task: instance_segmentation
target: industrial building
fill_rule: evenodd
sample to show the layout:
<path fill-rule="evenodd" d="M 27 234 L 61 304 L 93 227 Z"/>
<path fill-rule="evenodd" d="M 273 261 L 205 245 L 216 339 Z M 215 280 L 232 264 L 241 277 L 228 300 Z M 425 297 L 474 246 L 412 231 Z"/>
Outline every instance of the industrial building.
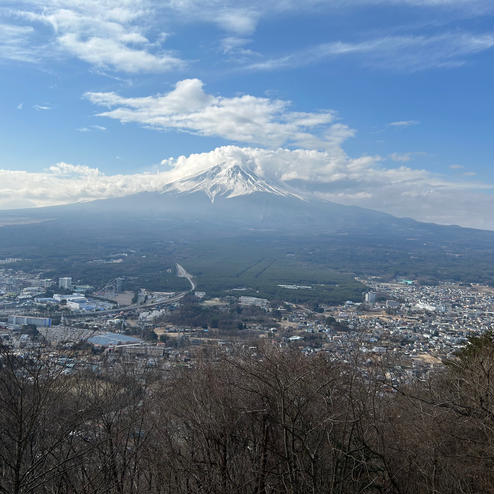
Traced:
<path fill-rule="evenodd" d="M 8 317 L 8 323 L 13 325 L 16 327 L 20 327 L 24 325 L 33 325 L 37 327 L 51 327 L 52 322 L 51 318 L 36 317 L 32 316 L 18 315 L 12 315 Z"/>

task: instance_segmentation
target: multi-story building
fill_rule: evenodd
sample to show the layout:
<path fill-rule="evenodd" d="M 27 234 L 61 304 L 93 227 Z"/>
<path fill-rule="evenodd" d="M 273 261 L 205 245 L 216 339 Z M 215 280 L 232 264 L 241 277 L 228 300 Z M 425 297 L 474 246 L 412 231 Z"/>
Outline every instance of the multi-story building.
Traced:
<path fill-rule="evenodd" d="M 70 277 L 61 277 L 60 279 L 59 277 L 58 284 L 59 288 L 69 290 L 72 288 L 72 278 Z"/>
<path fill-rule="evenodd" d="M 371 291 L 365 294 L 364 299 L 365 303 L 372 305 L 376 302 L 376 293 Z"/>

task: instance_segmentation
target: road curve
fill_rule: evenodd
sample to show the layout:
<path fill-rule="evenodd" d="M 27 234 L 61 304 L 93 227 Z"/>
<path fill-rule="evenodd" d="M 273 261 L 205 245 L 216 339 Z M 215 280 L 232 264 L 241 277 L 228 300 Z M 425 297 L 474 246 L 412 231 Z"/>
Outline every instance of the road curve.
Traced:
<path fill-rule="evenodd" d="M 191 291 L 195 291 L 196 285 L 191 274 L 187 272 L 183 266 L 177 263 L 176 262 L 177 273 L 177 277 L 184 278 L 186 278 L 189 282 L 191 286 Z"/>

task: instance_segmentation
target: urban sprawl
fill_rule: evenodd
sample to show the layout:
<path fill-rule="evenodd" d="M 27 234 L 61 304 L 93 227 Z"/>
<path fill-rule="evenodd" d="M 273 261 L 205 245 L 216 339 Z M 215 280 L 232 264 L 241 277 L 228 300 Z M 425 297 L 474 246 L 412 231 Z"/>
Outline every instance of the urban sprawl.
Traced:
<path fill-rule="evenodd" d="M 46 278 L 41 274 L 25 273 L 14 268 L 17 259 L 0 260 L 0 345 L 20 355 L 44 355 L 64 366 L 64 372 L 71 373 L 81 369 L 126 364 L 141 369 L 167 370 L 176 365 L 193 365 L 198 358 L 213 357 L 240 348 L 254 349 L 262 342 L 269 342 L 280 347 L 294 347 L 306 354 L 325 352 L 335 359 L 345 361 L 357 355 L 364 368 L 386 361 L 397 378 L 423 377 L 439 366 L 465 344 L 470 336 L 494 329 L 494 289 L 483 285 L 442 282 L 434 285 L 421 285 L 413 280 L 400 279 L 385 283 L 376 277 L 358 278 L 366 287 L 361 300 L 352 300 L 338 306 L 306 305 L 242 296 L 242 286 L 222 298 L 211 298 L 196 285 L 192 276 L 180 265 L 174 267 L 178 276 L 187 278 L 191 286 L 189 292 L 153 292 L 146 290 L 126 291 L 124 277 L 111 280 L 102 288 L 81 284 L 67 275 L 56 280 Z M 215 309 L 219 314 L 231 311 L 242 314 L 242 310 L 257 311 L 258 317 L 250 317 L 231 330 L 204 324 L 197 326 L 169 321 L 170 317 L 192 300 L 200 308 Z M 287 290 L 307 290 L 312 287 L 305 285 L 284 285 Z"/>

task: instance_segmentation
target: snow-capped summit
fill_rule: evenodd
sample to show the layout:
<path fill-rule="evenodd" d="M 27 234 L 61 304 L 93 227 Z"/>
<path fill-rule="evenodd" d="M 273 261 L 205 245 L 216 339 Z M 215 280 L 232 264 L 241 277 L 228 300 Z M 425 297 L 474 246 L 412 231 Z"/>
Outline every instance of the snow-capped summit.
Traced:
<path fill-rule="evenodd" d="M 195 175 L 179 179 L 169 183 L 162 189 L 162 193 L 174 192 L 183 193 L 193 193 L 203 191 L 213 203 L 216 197 L 231 198 L 244 195 L 248 195 L 257 192 L 262 192 L 284 197 L 294 197 L 299 199 L 301 197 L 278 185 L 271 184 L 251 171 L 236 164 L 223 164 L 214 166 Z"/>

